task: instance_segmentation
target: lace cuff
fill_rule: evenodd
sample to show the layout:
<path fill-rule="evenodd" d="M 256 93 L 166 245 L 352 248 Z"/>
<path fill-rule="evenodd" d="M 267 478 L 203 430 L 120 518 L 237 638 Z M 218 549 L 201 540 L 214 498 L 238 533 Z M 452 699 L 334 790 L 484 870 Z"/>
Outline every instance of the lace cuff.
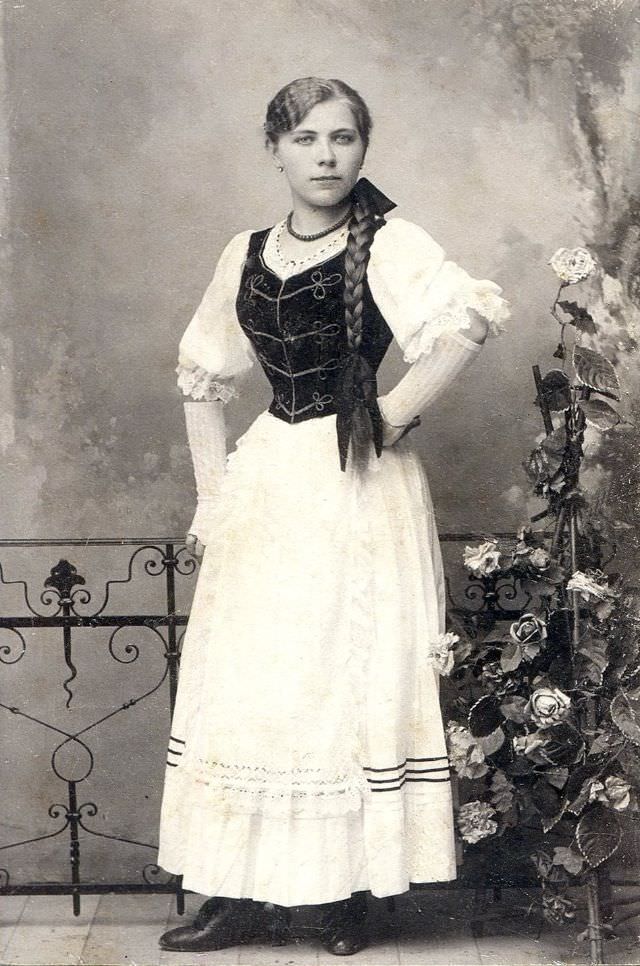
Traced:
<path fill-rule="evenodd" d="M 183 394 L 196 401 L 209 401 L 220 400 L 225 404 L 232 398 L 238 398 L 238 393 L 234 385 L 230 383 L 222 382 L 217 379 L 209 372 L 203 368 L 194 364 L 180 363 L 175 370 L 178 376 L 177 383 Z"/>
<path fill-rule="evenodd" d="M 412 364 L 421 355 L 430 353 L 439 337 L 445 333 L 478 349 L 478 345 L 465 337 L 461 330 L 471 328 L 471 318 L 467 309 L 473 309 L 488 322 L 488 336 L 497 336 L 506 329 L 504 324 L 510 317 L 509 303 L 500 296 L 501 288 L 489 281 L 483 283 L 470 285 L 466 291 L 458 292 L 437 316 L 433 317 L 413 334 L 404 349 L 404 360 Z"/>

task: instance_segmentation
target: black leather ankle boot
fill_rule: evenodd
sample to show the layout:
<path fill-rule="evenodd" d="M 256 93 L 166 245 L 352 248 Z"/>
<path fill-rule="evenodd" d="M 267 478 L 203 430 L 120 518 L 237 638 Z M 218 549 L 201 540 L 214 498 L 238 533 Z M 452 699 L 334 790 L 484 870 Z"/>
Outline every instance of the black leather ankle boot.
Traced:
<path fill-rule="evenodd" d="M 266 919 L 266 927 L 270 942 L 272 946 L 283 946 L 290 942 L 292 937 L 291 926 L 291 912 L 290 908 L 272 903 L 265 903 L 264 908 Z"/>
<path fill-rule="evenodd" d="M 209 951 L 221 949 L 247 942 L 259 935 L 264 926 L 260 906 L 250 900 L 241 900 L 214 897 L 207 900 L 200 908 L 191 925 L 178 927 L 165 932 L 159 939 L 160 949 L 189 952 Z"/>
<path fill-rule="evenodd" d="M 364 893 L 353 894 L 349 899 L 333 903 L 325 911 L 322 922 L 322 944 L 327 951 L 334 955 L 353 955 L 369 945 L 366 930 L 367 901 Z"/>

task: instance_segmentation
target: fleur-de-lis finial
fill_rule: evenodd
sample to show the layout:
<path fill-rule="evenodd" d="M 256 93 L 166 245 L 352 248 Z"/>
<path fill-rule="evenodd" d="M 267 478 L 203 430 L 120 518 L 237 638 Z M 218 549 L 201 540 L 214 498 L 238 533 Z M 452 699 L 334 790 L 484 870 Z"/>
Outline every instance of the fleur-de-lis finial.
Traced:
<path fill-rule="evenodd" d="M 69 600 L 73 587 L 79 585 L 84 585 L 86 582 L 84 577 L 78 573 L 76 567 L 72 565 L 69 561 L 62 559 L 58 564 L 51 569 L 50 574 L 46 579 L 44 583 L 44 587 L 52 587 L 59 595 L 61 599 Z"/>

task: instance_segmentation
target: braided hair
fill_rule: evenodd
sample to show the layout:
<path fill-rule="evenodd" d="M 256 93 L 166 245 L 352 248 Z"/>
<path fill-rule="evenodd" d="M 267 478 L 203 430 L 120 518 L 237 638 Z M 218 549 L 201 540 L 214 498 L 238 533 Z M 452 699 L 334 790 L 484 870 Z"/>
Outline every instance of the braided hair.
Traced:
<path fill-rule="evenodd" d="M 354 191 L 346 246 L 344 302 L 347 341 L 350 351 L 342 381 L 342 398 L 338 414 L 338 437 L 341 465 L 345 470 L 348 446 L 351 439 L 357 463 L 367 452 L 372 440 L 379 456 L 382 444 L 382 422 L 376 399 L 377 392 L 375 375 L 359 352 L 363 336 L 364 288 L 366 271 L 374 235 L 383 220 L 373 209 L 365 192 Z M 281 89 L 268 105 L 264 128 L 267 144 L 276 144 L 280 135 L 292 131 L 317 104 L 333 99 L 344 100 L 351 109 L 356 127 L 366 150 L 369 143 L 372 121 L 368 107 L 359 93 L 341 80 L 307 77 L 295 80 Z"/>

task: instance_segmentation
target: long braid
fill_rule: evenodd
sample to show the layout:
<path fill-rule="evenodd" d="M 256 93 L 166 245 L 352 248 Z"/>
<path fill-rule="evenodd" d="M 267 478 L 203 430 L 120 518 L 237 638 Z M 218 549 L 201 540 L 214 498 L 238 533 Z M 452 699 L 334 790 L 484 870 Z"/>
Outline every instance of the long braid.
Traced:
<path fill-rule="evenodd" d="M 359 198 L 354 204 L 350 222 L 345 255 L 345 278 L 344 297 L 345 317 L 349 349 L 357 352 L 361 346 L 363 322 L 365 275 L 376 227 L 375 216 L 365 198 Z"/>

